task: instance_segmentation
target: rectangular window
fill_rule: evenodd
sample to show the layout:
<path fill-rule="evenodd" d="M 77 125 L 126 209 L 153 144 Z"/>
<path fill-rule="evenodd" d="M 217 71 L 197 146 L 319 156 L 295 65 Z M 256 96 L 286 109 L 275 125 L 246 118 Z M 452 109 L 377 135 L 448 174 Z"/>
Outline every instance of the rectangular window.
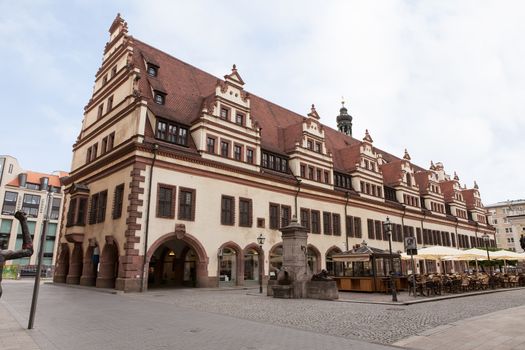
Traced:
<path fill-rule="evenodd" d="M 98 193 L 91 196 L 91 202 L 89 216 L 89 224 L 95 224 L 96 222 L 97 217 L 96 217 L 98 210 L 98 199 L 99 195 Z"/>
<path fill-rule="evenodd" d="M 361 217 L 354 217 L 354 227 L 355 237 L 358 238 L 362 238 Z"/>
<path fill-rule="evenodd" d="M 24 194 L 22 207 L 21 210 L 26 213 L 28 217 L 38 217 L 38 213 L 40 204 L 40 196 L 36 195 L 26 194 Z"/>
<path fill-rule="evenodd" d="M 115 187 L 113 204 L 112 217 L 114 219 L 120 218 L 122 213 L 123 204 L 124 188 L 124 184 L 121 184 Z"/>
<path fill-rule="evenodd" d="M 237 113 L 236 116 L 236 124 L 243 126 L 244 124 L 244 115 L 239 113 Z"/>
<path fill-rule="evenodd" d="M 242 146 L 238 145 L 234 145 L 234 159 L 240 161 L 242 160 Z"/>
<path fill-rule="evenodd" d="M 328 235 L 332 235 L 332 230 L 331 213 L 327 212 L 323 212 L 323 234 Z"/>
<path fill-rule="evenodd" d="M 305 178 L 306 174 L 305 176 L 306 170 L 306 166 L 302 164 L 300 166 L 300 173 L 302 178 Z"/>
<path fill-rule="evenodd" d="M 329 173 L 328 171 L 324 171 L 324 183 L 328 184 L 329 182 Z"/>
<path fill-rule="evenodd" d="M 271 169 L 276 171 L 286 173 L 288 172 L 288 168 L 287 166 L 288 162 L 286 158 L 274 154 L 268 153 L 263 151 L 262 156 L 262 161 L 261 166 L 265 168 Z"/>
<path fill-rule="evenodd" d="M 157 204 L 157 217 L 166 218 L 174 218 L 175 199 L 175 195 L 176 187 L 174 186 L 160 184 L 158 185 Z"/>
<path fill-rule="evenodd" d="M 97 223 L 99 223 L 104 222 L 107 202 L 107 189 L 106 191 L 100 192 L 99 199 L 97 215 Z"/>
<path fill-rule="evenodd" d="M 349 237 L 355 237 L 354 226 L 354 218 L 351 216 L 346 216 L 346 235 Z"/>
<path fill-rule="evenodd" d="M 301 221 L 301 226 L 305 227 L 309 232 L 310 230 L 310 210 L 308 209 L 302 208 L 300 209 Z"/>
<path fill-rule="evenodd" d="M 92 151 L 90 146 L 87 150 L 86 155 L 86 163 L 89 163 L 91 160 L 91 153 Z"/>
<path fill-rule="evenodd" d="M 333 235 L 340 236 L 341 234 L 341 228 L 340 215 L 338 214 L 332 214 L 333 233 Z"/>
<path fill-rule="evenodd" d="M 320 232 L 320 212 L 316 210 L 311 210 L 311 232 L 317 234 L 321 233 Z"/>
<path fill-rule="evenodd" d="M 98 144 L 94 144 L 92 147 L 91 158 L 92 161 L 96 159 L 97 158 Z"/>
<path fill-rule="evenodd" d="M 252 225 L 252 200 L 250 199 L 243 198 L 239 198 L 239 226 L 246 227 L 251 227 Z"/>
<path fill-rule="evenodd" d="M 226 120 L 228 119 L 229 111 L 229 109 L 223 107 L 222 109 L 221 107 L 220 114 L 220 118 Z"/>
<path fill-rule="evenodd" d="M 286 227 L 290 224 L 291 216 L 291 206 L 281 205 L 281 227 Z"/>
<path fill-rule="evenodd" d="M 269 218 L 270 222 L 269 225 L 270 229 L 279 229 L 280 213 L 280 208 L 278 204 L 270 203 L 269 206 Z"/>
<path fill-rule="evenodd" d="M 78 207 L 76 221 L 76 225 L 79 226 L 84 226 L 86 222 L 86 217 L 88 201 L 88 198 L 84 197 L 78 199 Z"/>
<path fill-rule="evenodd" d="M 211 154 L 215 154 L 216 153 L 215 148 L 215 138 L 211 137 L 207 137 L 207 152 Z"/>
<path fill-rule="evenodd" d="M 313 141 L 309 139 L 307 141 L 307 147 L 308 149 L 312 150 L 314 149 L 313 146 Z"/>
<path fill-rule="evenodd" d="M 247 148 L 246 155 L 246 162 L 250 164 L 253 164 L 254 162 L 254 151 L 251 149 Z"/>
<path fill-rule="evenodd" d="M 4 196 L 4 200 L 2 210 L 2 215 L 14 215 L 14 214 L 16 210 L 16 206 L 18 193 L 14 192 L 6 191 Z"/>
<path fill-rule="evenodd" d="M 51 207 L 50 220 L 58 220 L 59 216 L 61 200 L 61 198 L 53 198 Z"/>
<path fill-rule="evenodd" d="M 113 149 L 114 145 L 115 134 L 113 131 L 112 133 L 108 135 L 107 147 L 106 151 L 108 152 Z"/>
<path fill-rule="evenodd" d="M 104 105 L 102 104 L 98 106 L 98 111 L 97 118 L 101 118 L 103 114 Z"/>
<path fill-rule="evenodd" d="M 315 144 L 315 151 L 318 153 L 322 153 L 322 147 L 321 143 L 317 142 Z"/>
<path fill-rule="evenodd" d="M 320 182 L 322 181 L 321 172 L 321 170 L 320 169 L 316 169 L 316 180 Z"/>
<path fill-rule="evenodd" d="M 111 96 L 108 98 L 107 107 L 107 113 L 111 111 L 113 106 L 112 107 L 113 103 L 113 96 Z"/>
<path fill-rule="evenodd" d="M 101 142 L 101 155 L 105 154 L 106 153 L 107 145 L 107 137 L 104 137 Z"/>
<path fill-rule="evenodd" d="M 188 129 L 179 125 L 159 120 L 157 122 L 156 135 L 154 136 L 158 139 L 183 146 L 187 146 L 188 142 Z"/>
<path fill-rule="evenodd" d="M 166 104 L 165 103 L 165 99 L 166 95 L 165 94 L 158 91 L 154 91 L 154 99 L 155 103 L 162 105 Z"/>
<path fill-rule="evenodd" d="M 0 250 L 4 249 L 8 249 L 7 248 L 9 241 L 12 225 L 12 221 L 14 220 L 7 219 L 3 219 L 1 220 L 0 229 Z"/>
<path fill-rule="evenodd" d="M 221 224 L 224 225 L 234 225 L 234 201 L 235 201 L 234 197 L 228 196 L 223 195 L 221 199 Z"/>
<path fill-rule="evenodd" d="M 314 168 L 309 166 L 308 169 L 308 179 L 313 180 L 314 178 Z"/>
<path fill-rule="evenodd" d="M 179 190 L 179 203 L 178 220 L 187 220 L 192 221 L 194 220 L 195 204 L 195 189 L 181 188 Z"/>
<path fill-rule="evenodd" d="M 367 223 L 368 235 L 369 239 L 376 239 L 374 231 L 374 221 L 371 219 L 367 219 Z"/>
<path fill-rule="evenodd" d="M 229 142 L 225 141 L 221 141 L 221 156 L 226 157 L 226 158 L 229 157 Z"/>
<path fill-rule="evenodd" d="M 382 225 L 381 221 L 377 220 L 375 220 L 374 223 L 375 227 L 374 232 L 375 230 L 375 235 L 376 239 L 380 240 L 380 239 L 384 240 L 388 240 L 385 233 L 384 237 L 382 234 Z"/>
<path fill-rule="evenodd" d="M 77 203 L 77 198 L 71 198 L 69 204 L 67 216 L 66 220 L 66 225 L 67 227 L 72 226 L 75 224 L 75 218 Z"/>

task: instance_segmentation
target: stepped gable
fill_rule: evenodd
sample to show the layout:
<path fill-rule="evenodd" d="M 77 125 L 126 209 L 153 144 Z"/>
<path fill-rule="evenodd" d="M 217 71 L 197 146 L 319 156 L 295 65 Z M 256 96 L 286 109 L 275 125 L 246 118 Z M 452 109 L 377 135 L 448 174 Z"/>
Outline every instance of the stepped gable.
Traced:
<path fill-rule="evenodd" d="M 214 94 L 217 81 L 224 80 L 205 72 L 147 44 L 133 37 L 130 42 L 134 49 L 133 57 L 135 66 L 146 72 L 145 61 L 155 65 L 159 67 L 157 77 L 146 76 L 139 80 L 139 87 L 141 96 L 148 101 L 148 107 L 158 116 L 181 123 L 188 126 L 198 119 L 203 106 L 204 100 Z M 301 135 L 296 131 L 305 117 L 250 93 L 251 116 L 262 129 L 262 147 L 273 152 L 284 154 L 300 139 L 292 139 Z M 340 153 L 339 151 L 354 145 L 360 145 L 361 141 L 355 139 L 323 124 L 327 150 L 333 154 L 334 166 L 338 170 L 346 169 L 349 161 L 345 159 L 339 159 L 339 155 L 344 157 L 345 152 Z M 155 87 L 162 88 L 167 95 L 165 106 L 154 103 L 151 92 Z M 374 151 L 381 154 L 385 162 L 391 162 L 400 158 L 374 147 Z M 423 168 L 413 165 L 416 170 L 423 170 Z"/>

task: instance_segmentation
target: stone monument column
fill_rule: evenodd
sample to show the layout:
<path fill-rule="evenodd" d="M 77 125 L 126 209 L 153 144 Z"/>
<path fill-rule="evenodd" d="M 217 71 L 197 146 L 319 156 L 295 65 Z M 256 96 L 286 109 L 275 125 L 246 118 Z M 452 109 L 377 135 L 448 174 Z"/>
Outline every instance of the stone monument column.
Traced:
<path fill-rule="evenodd" d="M 294 216 L 289 226 L 281 228 L 283 245 L 283 270 L 287 272 L 291 283 L 292 291 L 291 298 L 306 298 L 306 282 L 312 278 L 307 264 L 307 229 L 301 225 Z"/>

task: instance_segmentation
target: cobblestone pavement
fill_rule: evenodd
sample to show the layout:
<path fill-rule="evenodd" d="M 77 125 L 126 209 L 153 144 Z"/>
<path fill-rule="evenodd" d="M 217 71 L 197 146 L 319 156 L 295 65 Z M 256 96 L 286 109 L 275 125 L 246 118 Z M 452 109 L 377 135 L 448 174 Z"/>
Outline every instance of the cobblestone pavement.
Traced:
<path fill-rule="evenodd" d="M 115 350 L 186 349 L 213 350 L 230 349 L 253 350 L 273 350 L 290 349 L 313 350 L 323 349 L 338 350 L 348 349 L 377 350 L 396 349 L 388 346 L 301 330 L 221 315 L 179 306 L 177 304 L 155 301 L 160 298 L 150 293 L 141 298 L 134 295 L 99 293 L 95 288 L 85 289 L 48 285 L 41 286 L 34 330 L 24 331 L 44 350 Z M 10 281 L 4 284 L 4 294 L 0 303 L 0 311 L 3 307 L 22 325 L 26 325 L 30 307 L 32 284 L 25 281 Z M 243 304 L 259 298 L 250 297 L 245 294 L 222 292 L 212 292 L 204 293 L 178 290 L 169 292 L 177 294 L 181 292 L 189 299 L 205 299 L 208 305 L 215 295 L 227 294 L 227 299 L 239 299 Z M 1 350 L 12 349 L 1 347 Z"/>
<path fill-rule="evenodd" d="M 41 334 L 36 332 L 32 335 L 39 345 L 69 336 L 75 332 L 81 332 L 78 343 L 95 345 L 104 350 L 104 344 L 117 336 L 120 344 L 146 348 L 150 341 L 155 341 L 159 350 L 175 337 L 175 329 L 183 333 L 176 339 L 188 339 L 187 335 L 195 335 L 186 345 L 201 348 L 203 344 L 195 344 L 195 338 L 214 343 L 232 340 L 235 349 L 248 349 L 260 341 L 267 346 L 254 348 L 273 349 L 272 344 L 287 342 L 291 348 L 325 348 L 329 342 L 331 348 L 351 348 L 358 339 L 368 342 L 389 344 L 434 328 L 471 317 L 525 305 L 525 289 L 404 306 L 309 300 L 291 300 L 275 299 L 257 294 L 257 290 L 225 290 L 221 291 L 197 289 L 156 290 L 143 294 L 130 294 L 112 295 L 89 290 L 50 285 L 42 285 L 35 328 L 42 328 Z M 3 302 L 9 302 L 9 308 L 16 317 L 23 319 L 29 311 L 30 289 L 27 285 L 12 282 L 5 286 Z M 41 347 L 45 349 L 69 349 L 62 339 L 58 347 Z M 374 348 L 377 344 L 360 343 L 356 349 Z M 299 343 L 291 342 L 297 336 Z M 320 339 L 328 343 L 320 345 Z M 101 322 L 92 322 L 100 317 Z M 269 343 L 263 339 L 273 339 Z"/>
<path fill-rule="evenodd" d="M 293 300 L 276 299 L 260 296 L 253 291 L 237 291 L 219 292 L 189 289 L 184 290 L 167 290 L 151 291 L 145 295 L 139 294 L 129 296 L 138 299 L 152 299 L 156 302 L 170 304 L 262 322 L 344 337 L 388 344 L 435 327 L 471 317 L 485 314 L 499 310 L 525 305 L 525 290 L 508 291 L 404 306 L 334 302 L 307 299 Z"/>

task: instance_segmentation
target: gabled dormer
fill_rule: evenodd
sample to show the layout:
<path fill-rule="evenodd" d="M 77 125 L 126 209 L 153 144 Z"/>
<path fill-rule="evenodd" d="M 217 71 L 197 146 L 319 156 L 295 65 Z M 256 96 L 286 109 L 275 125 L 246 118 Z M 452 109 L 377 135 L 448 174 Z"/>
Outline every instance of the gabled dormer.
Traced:
<path fill-rule="evenodd" d="M 260 148 L 260 129 L 256 121 L 252 119 L 249 94 L 243 89 L 245 84 L 238 71 L 236 65 L 233 65 L 231 73 L 224 76 L 224 80 L 217 80 L 214 93 L 204 98 L 201 103 L 199 119 L 195 120 L 191 128 L 191 134 L 196 145 L 198 151 L 203 157 L 254 170 L 258 169 L 259 164 L 263 161 L 262 152 Z M 271 164 L 276 168 L 279 162 L 279 171 L 287 168 L 287 163 L 283 166 L 281 162 L 276 161 Z M 265 165 L 269 167 L 270 163 L 267 155 Z"/>
<path fill-rule="evenodd" d="M 373 140 L 368 130 L 366 130 L 365 135 L 361 142 L 355 143 L 344 148 L 338 151 L 338 159 L 342 169 L 337 171 L 343 175 L 347 174 L 351 176 L 352 188 L 362 196 L 371 199 L 384 201 L 383 184 L 383 178 L 380 166 L 384 162 L 381 154 L 376 152 L 373 146 Z"/>
<path fill-rule="evenodd" d="M 483 224 L 487 224 L 486 215 L 487 217 L 487 212 L 482 203 L 479 191 L 479 187 L 474 180 L 474 187 L 471 189 L 464 189 L 460 191 L 465 201 L 468 213 L 469 213 L 469 218 L 474 221 Z"/>
<path fill-rule="evenodd" d="M 283 130 L 285 143 L 285 150 L 289 157 L 292 173 L 301 178 L 303 182 L 328 188 L 332 188 L 333 169 L 332 156 L 331 152 L 327 150 L 325 139 L 325 131 L 323 126 L 320 122 L 320 117 L 316 110 L 314 105 L 312 104 L 310 111 L 302 121 L 296 124 L 293 124 Z"/>
<path fill-rule="evenodd" d="M 383 178 L 384 186 L 395 190 L 396 201 L 403 204 L 408 207 L 417 208 L 421 207 L 419 192 L 419 187 L 415 179 L 415 172 L 411 162 L 411 158 L 406 148 L 403 158 L 382 164 L 381 167 Z"/>
<path fill-rule="evenodd" d="M 423 170 L 419 171 L 414 174 L 415 179 L 419 187 L 420 197 L 422 201 L 422 207 L 427 210 L 430 210 L 433 214 L 444 216 L 445 215 L 445 206 L 444 197 L 441 191 L 435 165 L 431 160 L 431 164 L 429 170 Z"/>
<path fill-rule="evenodd" d="M 459 177 L 455 171 L 453 177 L 446 174 L 443 167 L 442 163 L 436 163 L 436 170 L 438 174 L 439 182 L 441 190 L 444 196 L 446 213 L 447 214 L 455 216 L 459 219 L 466 221 L 468 220 L 468 215 L 465 201 L 461 192 L 461 186 L 459 182 Z"/>

